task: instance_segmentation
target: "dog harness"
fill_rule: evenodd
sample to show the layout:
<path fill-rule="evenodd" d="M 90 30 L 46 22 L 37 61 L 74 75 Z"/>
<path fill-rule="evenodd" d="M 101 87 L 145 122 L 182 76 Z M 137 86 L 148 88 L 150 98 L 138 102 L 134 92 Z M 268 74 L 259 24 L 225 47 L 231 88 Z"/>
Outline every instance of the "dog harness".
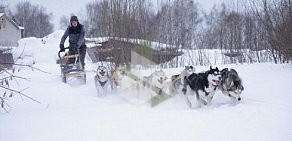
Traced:
<path fill-rule="evenodd" d="M 102 87 L 106 85 L 104 84 L 106 84 L 108 80 L 107 80 L 103 82 L 101 81 L 99 81 L 99 82 Z"/>

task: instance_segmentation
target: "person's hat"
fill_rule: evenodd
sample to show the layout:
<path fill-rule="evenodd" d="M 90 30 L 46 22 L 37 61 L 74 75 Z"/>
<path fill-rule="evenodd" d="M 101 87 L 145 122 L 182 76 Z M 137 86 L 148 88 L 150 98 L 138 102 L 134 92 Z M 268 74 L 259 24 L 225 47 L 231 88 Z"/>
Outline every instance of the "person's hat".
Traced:
<path fill-rule="evenodd" d="M 70 21 L 70 22 L 75 21 L 79 22 L 78 21 L 78 20 L 77 16 L 71 16 Z"/>

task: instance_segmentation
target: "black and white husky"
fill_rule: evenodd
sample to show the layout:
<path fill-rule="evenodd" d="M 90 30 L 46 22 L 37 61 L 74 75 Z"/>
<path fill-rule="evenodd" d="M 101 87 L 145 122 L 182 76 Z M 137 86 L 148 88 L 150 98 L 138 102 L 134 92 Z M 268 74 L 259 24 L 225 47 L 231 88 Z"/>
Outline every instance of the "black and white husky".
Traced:
<path fill-rule="evenodd" d="M 219 90 L 221 90 L 223 94 L 230 97 L 233 102 L 240 101 L 241 99 L 241 94 L 244 89 L 241 79 L 236 71 L 237 70 L 225 68 L 221 71 L 222 80 L 221 83 L 219 87 Z"/>
<path fill-rule="evenodd" d="M 172 75 L 170 83 L 169 88 L 170 95 L 171 93 L 172 95 L 178 90 L 179 90 L 181 85 L 184 87 L 181 89 L 185 90 L 186 88 L 186 83 L 185 78 L 189 76 L 190 75 L 195 72 L 195 68 L 192 66 L 185 66 L 185 67 L 181 73 L 176 75 Z"/>
<path fill-rule="evenodd" d="M 187 77 L 186 80 L 187 84 L 186 95 L 186 99 L 187 105 L 191 108 L 193 107 L 191 102 L 190 99 L 191 98 L 195 95 L 197 100 L 196 103 L 198 108 L 201 107 L 202 104 L 206 105 L 210 105 L 211 103 L 211 101 L 214 95 L 216 90 L 220 84 L 221 77 L 219 69 L 217 67 L 213 69 L 212 67 L 209 68 L 211 69 L 203 73 L 194 73 Z"/>
<path fill-rule="evenodd" d="M 98 66 L 96 74 L 94 78 L 95 84 L 97 91 L 98 96 L 102 96 L 106 95 L 109 91 L 110 87 L 109 87 L 111 84 L 110 76 L 109 72 L 106 67 L 102 66 Z"/>

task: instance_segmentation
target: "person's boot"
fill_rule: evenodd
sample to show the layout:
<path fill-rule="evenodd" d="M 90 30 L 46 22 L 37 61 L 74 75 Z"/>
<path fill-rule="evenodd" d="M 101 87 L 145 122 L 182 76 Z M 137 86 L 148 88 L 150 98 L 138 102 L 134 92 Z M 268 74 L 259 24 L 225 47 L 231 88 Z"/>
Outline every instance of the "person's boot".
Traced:
<path fill-rule="evenodd" d="M 81 69 L 82 69 L 83 72 L 85 69 L 85 64 L 83 64 Z"/>

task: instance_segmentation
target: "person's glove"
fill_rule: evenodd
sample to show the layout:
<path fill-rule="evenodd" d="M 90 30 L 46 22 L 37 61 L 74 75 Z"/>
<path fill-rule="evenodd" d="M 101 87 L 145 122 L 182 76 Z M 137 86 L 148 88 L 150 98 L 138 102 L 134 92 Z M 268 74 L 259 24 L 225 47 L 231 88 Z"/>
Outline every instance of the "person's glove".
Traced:
<path fill-rule="evenodd" d="M 64 45 L 62 44 L 60 44 L 59 48 L 60 46 L 60 52 L 64 52 L 65 50 Z"/>

